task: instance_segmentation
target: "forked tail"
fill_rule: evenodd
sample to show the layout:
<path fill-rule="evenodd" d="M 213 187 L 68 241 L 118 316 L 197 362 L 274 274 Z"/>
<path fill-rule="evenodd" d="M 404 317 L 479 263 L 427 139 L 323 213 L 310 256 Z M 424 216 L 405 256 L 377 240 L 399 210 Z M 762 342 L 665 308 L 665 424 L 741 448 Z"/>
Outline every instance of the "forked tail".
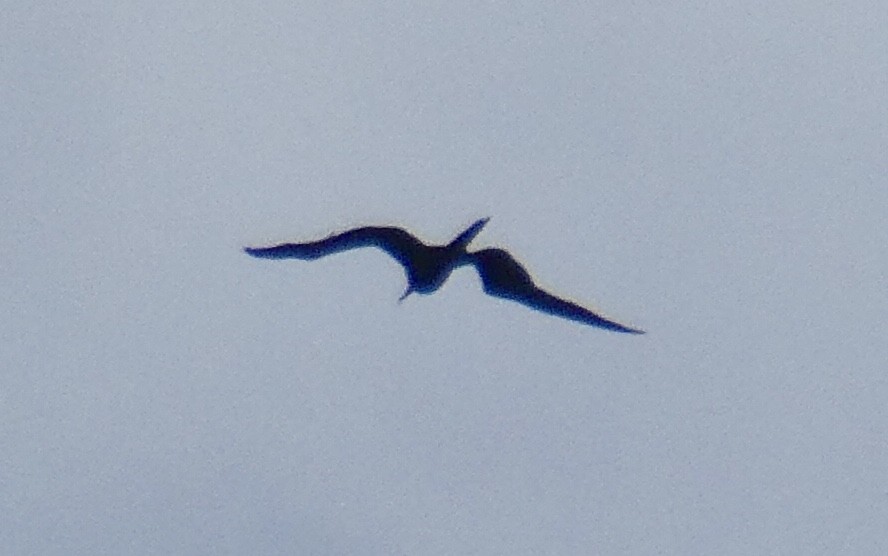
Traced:
<path fill-rule="evenodd" d="M 464 251 L 468 245 L 480 232 L 489 220 L 489 216 L 476 221 L 468 228 L 455 238 L 447 247 L 451 249 L 457 248 Z"/>

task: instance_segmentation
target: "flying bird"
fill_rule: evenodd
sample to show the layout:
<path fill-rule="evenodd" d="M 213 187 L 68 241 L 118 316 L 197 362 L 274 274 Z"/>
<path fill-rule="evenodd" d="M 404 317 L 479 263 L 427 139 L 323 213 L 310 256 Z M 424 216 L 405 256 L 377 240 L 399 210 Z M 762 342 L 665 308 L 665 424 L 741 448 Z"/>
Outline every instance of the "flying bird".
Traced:
<path fill-rule="evenodd" d="M 388 253 L 404 267 L 408 283 L 405 291 L 398 301 L 402 301 L 412 293 L 431 294 L 441 287 L 454 269 L 466 265 L 474 266 L 481 278 L 484 292 L 490 295 L 515 301 L 536 310 L 586 324 L 618 332 L 644 334 L 642 330 L 631 328 L 604 317 L 571 301 L 553 295 L 538 287 L 526 269 L 508 252 L 499 248 L 488 248 L 470 252 L 466 249 L 490 219 L 482 217 L 446 245 L 428 245 L 403 229 L 395 227 L 360 227 L 330 236 L 321 240 L 303 243 L 288 243 L 267 247 L 245 247 L 244 252 L 256 258 L 313 260 L 336 253 L 362 247 L 376 247 Z"/>

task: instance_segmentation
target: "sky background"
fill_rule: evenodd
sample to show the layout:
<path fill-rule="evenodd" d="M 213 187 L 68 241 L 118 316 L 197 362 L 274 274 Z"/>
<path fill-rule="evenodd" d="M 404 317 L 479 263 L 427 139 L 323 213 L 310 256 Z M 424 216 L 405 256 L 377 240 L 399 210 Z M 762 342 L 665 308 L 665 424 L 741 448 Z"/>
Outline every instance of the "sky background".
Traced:
<path fill-rule="evenodd" d="M 0 546 L 11 554 L 875 554 L 888 552 L 888 156 L 888 3 L 780 1 L 738 3 L 340 2 L 7 2 L 0 17 L 0 463 Z M 322 236 L 358 224 L 401 224 L 431 242 L 444 242 L 483 215 L 493 217 L 473 245 L 507 247 L 549 288 L 649 332 L 644 336 L 620 335 L 562 320 L 484 295 L 472 268 L 459 269 L 437 294 L 396 303 L 406 283 L 399 265 L 378 251 L 364 250 L 315 262 L 253 260 L 241 246 Z"/>

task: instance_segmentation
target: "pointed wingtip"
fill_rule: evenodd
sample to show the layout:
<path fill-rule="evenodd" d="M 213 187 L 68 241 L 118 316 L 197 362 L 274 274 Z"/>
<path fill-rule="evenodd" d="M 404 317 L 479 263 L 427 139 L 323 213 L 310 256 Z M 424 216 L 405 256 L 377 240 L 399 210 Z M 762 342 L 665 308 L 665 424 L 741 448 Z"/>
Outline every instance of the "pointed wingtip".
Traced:
<path fill-rule="evenodd" d="M 250 247 L 242 247 L 243 252 L 252 257 L 257 258 L 270 258 L 269 253 L 267 249 Z"/>
<path fill-rule="evenodd" d="M 647 332 L 644 330 L 634 328 L 612 321 L 610 323 L 609 329 L 617 332 L 636 335 L 643 335 Z"/>

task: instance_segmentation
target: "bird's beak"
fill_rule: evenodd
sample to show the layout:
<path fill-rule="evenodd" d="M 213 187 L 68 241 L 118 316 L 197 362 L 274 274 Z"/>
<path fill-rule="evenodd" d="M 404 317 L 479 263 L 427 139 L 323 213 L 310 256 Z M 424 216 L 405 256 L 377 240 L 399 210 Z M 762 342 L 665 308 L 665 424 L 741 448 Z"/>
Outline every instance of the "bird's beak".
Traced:
<path fill-rule="evenodd" d="M 401 302 L 412 293 L 413 293 L 413 288 L 409 284 L 407 288 L 401 297 L 398 300 L 399 304 Z"/>

